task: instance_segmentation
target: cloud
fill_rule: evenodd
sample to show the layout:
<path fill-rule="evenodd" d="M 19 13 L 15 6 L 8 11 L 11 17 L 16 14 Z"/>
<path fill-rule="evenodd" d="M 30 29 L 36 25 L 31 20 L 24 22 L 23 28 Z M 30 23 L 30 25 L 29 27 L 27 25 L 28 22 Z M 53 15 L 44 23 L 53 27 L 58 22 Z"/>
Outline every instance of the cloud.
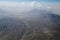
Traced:
<path fill-rule="evenodd" d="M 7 14 L 5 13 L 9 14 L 13 13 L 14 14 L 18 14 L 24 12 L 29 11 L 35 8 L 40 8 L 38 7 L 42 4 L 35 2 L 36 3 L 30 2 L 0 2 L 0 8 L 1 12 Z M 33 6 L 34 6 L 34 7 L 33 8 Z"/>
<path fill-rule="evenodd" d="M 40 8 L 42 5 L 41 4 L 36 2 L 37 1 L 33 1 L 31 4 L 32 7 L 36 8 Z"/>
<path fill-rule="evenodd" d="M 46 8 L 50 9 L 52 7 L 49 6 Z"/>
<path fill-rule="evenodd" d="M 40 9 L 41 11 L 41 9 L 45 10 L 49 10 L 50 12 L 50 10 L 54 12 L 54 13 L 58 13 L 59 14 L 60 13 L 59 9 L 60 11 L 59 7 L 60 9 L 60 4 L 57 5 L 57 2 L 56 4 L 48 3 L 41 3 L 34 1 L 32 2 L 0 2 L 0 15 L 7 16 L 17 16 L 22 17 L 22 15 L 25 16 L 23 14 L 26 12 L 30 11 L 34 9 Z"/>

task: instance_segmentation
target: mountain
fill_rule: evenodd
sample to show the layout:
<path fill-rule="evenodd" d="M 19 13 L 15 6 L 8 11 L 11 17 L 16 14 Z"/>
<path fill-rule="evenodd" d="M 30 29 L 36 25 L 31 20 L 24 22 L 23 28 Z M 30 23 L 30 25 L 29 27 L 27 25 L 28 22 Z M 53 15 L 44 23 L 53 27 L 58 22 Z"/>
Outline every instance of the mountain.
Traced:
<path fill-rule="evenodd" d="M 23 13 L 25 16 L 25 18 L 21 19 L 22 18 L 8 17 L 4 17 L 0 18 L 0 40 L 60 40 L 60 15 L 57 15 L 51 12 L 49 12 L 45 10 L 34 9 L 28 12 Z"/>

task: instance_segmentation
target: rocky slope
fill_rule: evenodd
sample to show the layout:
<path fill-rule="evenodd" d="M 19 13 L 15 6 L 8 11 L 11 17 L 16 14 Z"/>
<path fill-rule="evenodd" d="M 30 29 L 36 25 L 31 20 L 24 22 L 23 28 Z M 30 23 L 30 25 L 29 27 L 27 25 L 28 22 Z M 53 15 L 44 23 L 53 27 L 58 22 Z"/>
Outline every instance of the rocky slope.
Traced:
<path fill-rule="evenodd" d="M 13 17 L 6 17 L 0 18 L 0 40 L 60 40 L 60 31 L 59 33 L 60 29 L 60 15 L 57 15 L 51 12 L 46 11 L 44 10 L 40 10 L 34 9 L 34 10 L 27 12 L 25 12 L 25 15 L 26 17 L 22 19 Z"/>

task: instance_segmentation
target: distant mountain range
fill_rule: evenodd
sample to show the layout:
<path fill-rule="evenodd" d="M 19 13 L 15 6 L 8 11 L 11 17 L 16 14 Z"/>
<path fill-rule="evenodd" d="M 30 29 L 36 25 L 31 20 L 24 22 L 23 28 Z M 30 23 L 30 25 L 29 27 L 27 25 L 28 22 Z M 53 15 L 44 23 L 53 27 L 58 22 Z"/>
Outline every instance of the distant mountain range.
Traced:
<path fill-rule="evenodd" d="M 4 17 L 0 18 L 0 40 L 60 40 L 60 15 L 57 15 L 51 12 L 49 12 L 45 10 L 42 10 L 34 9 L 28 12 L 23 13 L 25 14 L 25 18 L 22 19 L 13 17 Z"/>

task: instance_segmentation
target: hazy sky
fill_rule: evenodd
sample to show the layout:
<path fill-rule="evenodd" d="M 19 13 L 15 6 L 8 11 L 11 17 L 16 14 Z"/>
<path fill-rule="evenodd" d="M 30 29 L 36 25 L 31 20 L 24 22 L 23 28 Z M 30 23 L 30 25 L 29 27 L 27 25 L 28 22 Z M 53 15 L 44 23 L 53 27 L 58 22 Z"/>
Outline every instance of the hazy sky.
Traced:
<path fill-rule="evenodd" d="M 1 1 L 15 1 L 19 2 L 24 1 L 32 1 L 43 2 L 60 2 L 60 0 L 0 0 Z"/>
<path fill-rule="evenodd" d="M 40 9 L 41 11 L 41 9 L 54 12 L 56 14 L 60 14 L 60 2 L 59 4 L 60 0 L 0 0 L 0 16 L 4 15 L 9 16 L 10 15 L 11 16 L 16 15 L 20 16 L 24 13 L 21 12 L 27 12 L 32 10 L 36 8 L 36 9 Z M 52 2 L 52 3 L 51 4 L 51 2 Z"/>

